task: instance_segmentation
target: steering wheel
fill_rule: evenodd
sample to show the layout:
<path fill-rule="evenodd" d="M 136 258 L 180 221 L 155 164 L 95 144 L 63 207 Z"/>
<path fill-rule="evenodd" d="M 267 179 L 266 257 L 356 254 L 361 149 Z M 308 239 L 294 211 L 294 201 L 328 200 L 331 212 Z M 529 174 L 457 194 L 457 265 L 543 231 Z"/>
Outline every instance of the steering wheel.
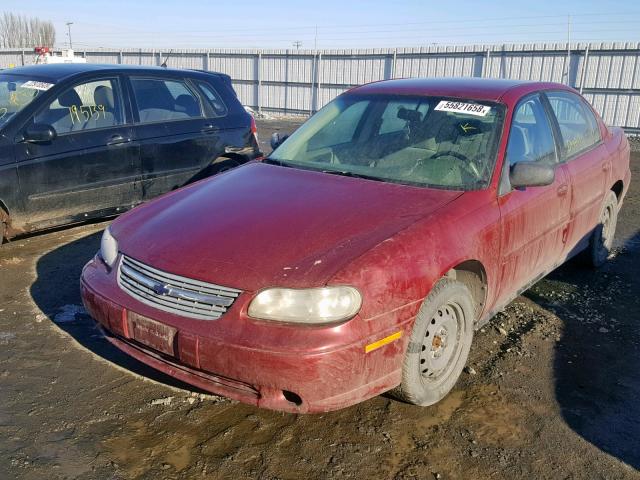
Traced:
<path fill-rule="evenodd" d="M 476 178 L 473 179 L 476 180 L 480 178 L 480 173 L 478 170 L 476 165 L 466 156 L 456 151 L 450 150 L 444 150 L 436 153 L 428 159 L 432 160 L 441 157 L 447 156 L 452 157 L 458 160 L 459 166 L 469 174 Z"/>

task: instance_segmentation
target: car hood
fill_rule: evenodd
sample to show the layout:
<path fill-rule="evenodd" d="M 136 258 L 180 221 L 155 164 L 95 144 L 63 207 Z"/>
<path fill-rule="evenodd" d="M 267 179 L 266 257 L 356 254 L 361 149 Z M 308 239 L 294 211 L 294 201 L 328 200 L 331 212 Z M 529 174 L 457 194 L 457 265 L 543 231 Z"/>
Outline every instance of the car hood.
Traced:
<path fill-rule="evenodd" d="M 341 176 L 255 162 L 232 170 L 169 194 L 135 209 L 116 220 L 111 228 L 124 254 L 164 271 L 204 281 L 245 290 L 254 290 L 275 285 L 299 288 L 323 285 L 341 268 L 379 243 L 458 197 L 462 192 L 429 189 Z"/>

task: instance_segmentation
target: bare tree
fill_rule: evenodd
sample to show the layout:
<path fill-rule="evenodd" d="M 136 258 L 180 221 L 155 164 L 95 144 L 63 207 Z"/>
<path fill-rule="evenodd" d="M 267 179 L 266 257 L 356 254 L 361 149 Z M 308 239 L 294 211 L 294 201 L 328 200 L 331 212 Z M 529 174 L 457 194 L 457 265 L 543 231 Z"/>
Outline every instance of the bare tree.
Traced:
<path fill-rule="evenodd" d="M 34 17 L 28 17 L 7 12 L 4 12 L 0 17 L 0 48 L 31 48 L 39 46 L 53 47 L 55 40 L 55 29 L 51 21 L 44 21 Z"/>

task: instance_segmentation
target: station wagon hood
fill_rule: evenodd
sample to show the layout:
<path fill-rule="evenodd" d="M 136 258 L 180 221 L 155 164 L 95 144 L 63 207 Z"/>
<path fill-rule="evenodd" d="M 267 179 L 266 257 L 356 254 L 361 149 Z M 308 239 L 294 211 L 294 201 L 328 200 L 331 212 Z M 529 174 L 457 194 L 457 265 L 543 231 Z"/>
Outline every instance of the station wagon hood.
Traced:
<path fill-rule="evenodd" d="M 133 258 L 167 272 L 217 284 L 252 291 L 274 285 L 300 288 L 324 284 L 342 267 L 379 243 L 458 197 L 460 192 L 421 188 L 259 163 L 251 163 L 172 193 L 135 209 L 116 220 L 110 229 L 119 242 L 120 251 Z"/>

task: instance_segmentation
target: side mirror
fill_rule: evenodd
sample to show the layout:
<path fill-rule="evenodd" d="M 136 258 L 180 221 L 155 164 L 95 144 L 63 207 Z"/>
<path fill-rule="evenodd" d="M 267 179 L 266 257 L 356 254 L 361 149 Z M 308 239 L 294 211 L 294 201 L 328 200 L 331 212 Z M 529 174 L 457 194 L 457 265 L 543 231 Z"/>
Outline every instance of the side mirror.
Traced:
<path fill-rule="evenodd" d="M 536 186 L 544 186 L 552 184 L 555 179 L 555 169 L 553 166 L 541 164 L 533 162 L 520 162 L 515 164 L 511 167 L 509 179 L 512 187 L 518 189 Z"/>
<path fill-rule="evenodd" d="M 23 141 L 29 143 L 47 143 L 53 141 L 57 137 L 57 133 L 51 125 L 39 123 L 35 123 L 28 126 L 24 132 L 23 137 Z"/>
<path fill-rule="evenodd" d="M 280 136 L 279 132 L 274 132 L 271 137 L 270 142 L 271 148 L 274 150 L 284 142 L 289 136 L 288 134 L 287 134 Z"/>

